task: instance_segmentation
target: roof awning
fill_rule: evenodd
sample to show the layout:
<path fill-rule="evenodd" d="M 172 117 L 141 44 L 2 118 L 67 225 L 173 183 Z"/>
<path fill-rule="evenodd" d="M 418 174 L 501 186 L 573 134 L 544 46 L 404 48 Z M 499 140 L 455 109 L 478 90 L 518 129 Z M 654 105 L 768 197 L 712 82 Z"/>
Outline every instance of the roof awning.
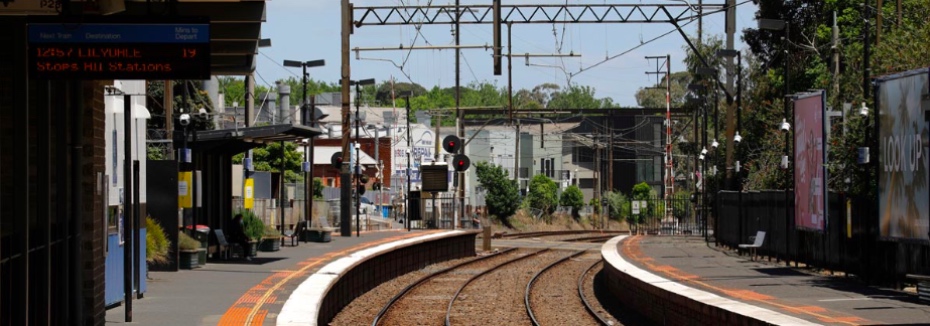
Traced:
<path fill-rule="evenodd" d="M 292 142 L 319 136 L 321 132 L 319 128 L 297 125 L 283 124 L 285 125 L 273 125 L 233 129 L 194 131 L 189 135 L 188 146 L 194 150 L 228 154 L 232 155 L 244 152 L 250 149 L 261 146 L 266 143 L 282 141 L 287 142 Z"/>
<path fill-rule="evenodd" d="M 266 21 L 266 5 L 264 0 L 220 0 L 198 1 L 181 0 L 176 3 L 177 14 L 181 16 L 196 16 L 209 17 L 210 23 L 211 75 L 247 75 L 255 69 L 255 58 L 258 53 L 258 43 L 260 38 L 261 24 Z M 164 12 L 165 5 L 146 1 L 125 1 L 125 11 L 118 15 L 151 15 L 160 9 Z"/>

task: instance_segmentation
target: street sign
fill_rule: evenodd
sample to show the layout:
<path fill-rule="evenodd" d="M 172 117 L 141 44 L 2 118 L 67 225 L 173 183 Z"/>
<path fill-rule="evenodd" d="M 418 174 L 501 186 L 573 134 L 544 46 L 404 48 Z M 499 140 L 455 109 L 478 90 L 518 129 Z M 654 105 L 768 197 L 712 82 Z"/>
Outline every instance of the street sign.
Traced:
<path fill-rule="evenodd" d="M 98 23 L 92 22 L 77 24 L 62 22 L 28 23 L 28 66 L 30 79 L 63 79 L 82 80 L 105 79 L 210 79 L 210 26 L 208 22 L 200 23 Z"/>
<path fill-rule="evenodd" d="M 631 202 L 632 206 L 632 214 L 640 214 L 640 202 L 638 201 L 633 201 Z"/>

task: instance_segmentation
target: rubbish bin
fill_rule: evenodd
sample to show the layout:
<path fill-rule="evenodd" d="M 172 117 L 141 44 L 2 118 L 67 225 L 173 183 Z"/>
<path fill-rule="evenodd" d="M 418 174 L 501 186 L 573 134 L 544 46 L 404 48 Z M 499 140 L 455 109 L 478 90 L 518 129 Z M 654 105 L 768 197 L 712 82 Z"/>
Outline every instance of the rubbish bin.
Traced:
<path fill-rule="evenodd" d="M 192 231 L 192 235 L 194 239 L 200 242 L 201 246 L 204 250 L 199 251 L 198 258 L 198 262 L 201 266 L 206 264 L 208 241 L 209 236 L 210 228 L 199 224 L 193 233 Z"/>

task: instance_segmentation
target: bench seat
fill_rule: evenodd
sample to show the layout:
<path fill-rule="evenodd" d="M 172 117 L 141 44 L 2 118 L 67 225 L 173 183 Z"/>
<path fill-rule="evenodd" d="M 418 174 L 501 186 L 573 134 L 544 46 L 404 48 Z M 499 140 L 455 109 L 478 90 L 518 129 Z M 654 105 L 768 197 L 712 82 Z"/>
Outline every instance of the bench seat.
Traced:
<path fill-rule="evenodd" d="M 750 244 L 740 244 L 737 246 L 741 249 L 748 249 L 751 255 L 751 260 L 754 260 L 756 253 L 756 249 L 761 247 L 764 242 L 766 231 L 758 231 L 756 235 L 750 239 L 754 242 Z"/>

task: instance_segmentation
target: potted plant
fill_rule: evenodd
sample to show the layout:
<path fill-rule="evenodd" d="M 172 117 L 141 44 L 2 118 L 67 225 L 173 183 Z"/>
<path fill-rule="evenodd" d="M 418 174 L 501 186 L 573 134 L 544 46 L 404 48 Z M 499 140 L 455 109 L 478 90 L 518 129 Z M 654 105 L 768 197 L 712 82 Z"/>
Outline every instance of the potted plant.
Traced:
<path fill-rule="evenodd" d="M 243 231 L 250 240 L 250 246 L 247 248 L 248 252 L 247 256 L 256 256 L 258 240 L 263 237 L 265 227 L 263 222 L 250 210 L 242 210 L 236 213 L 243 215 Z"/>
<path fill-rule="evenodd" d="M 205 249 L 201 247 L 200 242 L 196 240 L 184 232 L 179 232 L 179 240 L 178 244 L 179 248 L 179 268 L 190 269 L 199 268 L 199 253 Z"/>
<path fill-rule="evenodd" d="M 163 228 L 159 225 L 157 221 L 150 216 L 146 216 L 146 262 L 150 265 L 156 265 L 168 263 L 168 255 L 171 244 L 170 240 L 168 240 Z"/>
<path fill-rule="evenodd" d="M 280 250 L 280 245 L 282 236 L 281 232 L 270 226 L 265 226 L 263 234 L 259 243 L 259 250 L 268 252 L 271 251 L 276 251 Z"/>

